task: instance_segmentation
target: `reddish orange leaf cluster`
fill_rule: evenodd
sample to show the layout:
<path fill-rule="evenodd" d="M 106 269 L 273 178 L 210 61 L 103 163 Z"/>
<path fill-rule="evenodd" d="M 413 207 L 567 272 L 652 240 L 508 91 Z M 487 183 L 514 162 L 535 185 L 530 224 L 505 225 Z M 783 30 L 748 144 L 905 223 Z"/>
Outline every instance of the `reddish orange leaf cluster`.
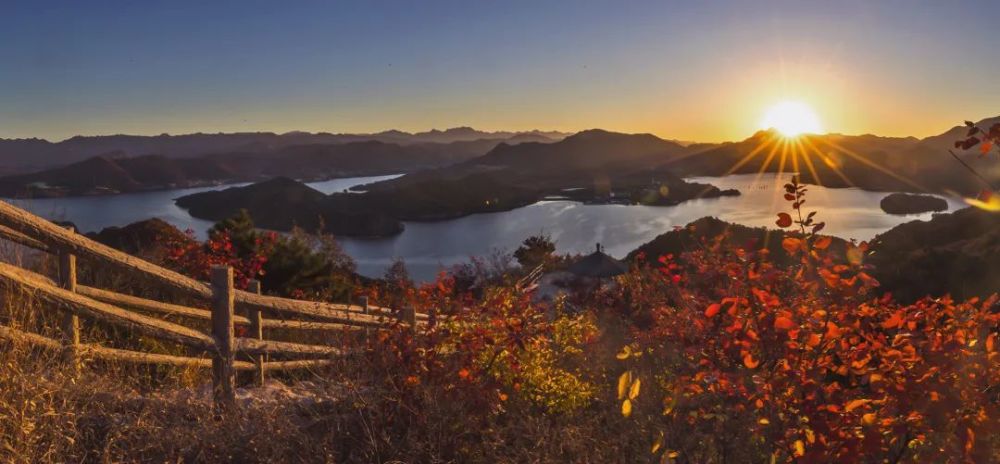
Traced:
<path fill-rule="evenodd" d="M 864 269 L 865 244 L 848 246 L 847 256 L 831 257 L 829 237 L 805 236 L 787 237 L 781 245 L 800 259 L 786 267 L 770 262 L 766 254 L 755 250 L 731 250 L 714 241 L 677 259 L 685 276 L 681 285 L 658 288 L 643 281 L 635 300 L 660 298 L 649 302 L 654 321 L 651 327 L 638 332 L 639 347 L 658 354 L 643 359 L 652 374 L 669 373 L 664 380 L 664 415 L 656 429 L 669 431 L 663 448 L 682 449 L 726 448 L 755 449 L 762 443 L 769 454 L 748 460 L 766 461 L 773 455 L 778 462 L 799 458 L 804 462 L 855 462 L 860 455 L 873 461 L 906 461 L 918 454 L 925 462 L 989 462 L 995 449 L 979 437 L 1000 430 L 1000 355 L 996 350 L 1000 329 L 1000 306 L 996 298 L 956 302 L 946 297 L 902 305 L 875 293 L 878 284 Z M 696 443 L 684 442 L 685 432 L 702 427 L 713 430 L 740 430 L 748 424 L 755 428 L 748 434 L 698 435 Z"/>

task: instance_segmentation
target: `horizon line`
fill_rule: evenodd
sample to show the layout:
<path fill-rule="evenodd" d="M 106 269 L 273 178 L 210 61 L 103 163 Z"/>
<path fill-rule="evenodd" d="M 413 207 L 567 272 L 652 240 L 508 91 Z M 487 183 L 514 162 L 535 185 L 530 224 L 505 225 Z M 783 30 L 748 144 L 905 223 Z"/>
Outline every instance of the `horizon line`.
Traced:
<path fill-rule="evenodd" d="M 434 127 L 424 130 L 409 131 L 393 128 L 367 132 L 343 132 L 291 130 L 281 132 L 272 130 L 220 131 L 213 132 L 203 131 L 175 133 L 166 132 L 152 133 L 128 133 L 78 134 L 57 140 L 37 136 L 17 137 L 0 137 L 0 141 L 38 140 L 54 144 L 62 143 L 77 138 L 122 137 L 178 137 L 199 135 L 271 134 L 281 136 L 298 133 L 314 135 L 353 136 L 374 136 L 390 132 L 398 132 L 410 135 L 424 134 L 435 132 L 444 132 L 456 129 L 469 129 L 487 134 L 506 133 L 518 134 L 555 132 L 563 134 L 567 137 L 590 130 L 600 130 L 631 135 L 651 135 L 663 140 L 691 144 L 711 143 L 716 144 L 734 143 L 752 138 L 757 133 L 773 129 L 761 128 L 751 133 L 742 139 L 714 141 L 692 140 L 680 137 L 668 137 L 649 131 L 630 132 L 606 129 L 597 126 L 576 130 L 542 129 L 535 128 L 523 130 L 501 129 L 482 129 L 467 125 L 460 125 L 441 129 Z M 863 136 L 873 136 L 885 138 L 911 138 L 922 139 L 940 135 L 962 125 L 956 124 L 941 131 L 924 136 L 912 135 L 883 135 L 870 132 L 848 134 L 835 131 L 810 134 L 811 135 L 834 135 L 858 137 Z M 979 118 L 977 122 L 981 121 L 1000 117 L 1000 115 Z"/>

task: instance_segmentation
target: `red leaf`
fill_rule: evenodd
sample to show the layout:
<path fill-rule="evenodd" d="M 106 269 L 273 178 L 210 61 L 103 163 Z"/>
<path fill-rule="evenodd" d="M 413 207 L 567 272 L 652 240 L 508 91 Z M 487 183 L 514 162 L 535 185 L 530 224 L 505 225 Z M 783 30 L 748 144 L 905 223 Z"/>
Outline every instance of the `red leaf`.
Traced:
<path fill-rule="evenodd" d="M 714 316 L 719 312 L 721 307 L 720 304 L 716 303 L 711 305 L 705 310 L 704 314 L 705 316 L 710 318 Z"/>
<path fill-rule="evenodd" d="M 794 238 L 789 237 L 782 240 L 782 246 L 789 255 L 793 254 L 800 248 L 802 243 L 800 239 Z"/>
<path fill-rule="evenodd" d="M 903 321 L 902 312 L 898 311 L 880 325 L 884 328 L 888 329 L 902 326 Z"/>
<path fill-rule="evenodd" d="M 780 316 L 775 319 L 774 326 L 777 329 L 786 330 L 790 330 L 795 327 L 795 323 L 790 319 L 786 317 Z"/>
<path fill-rule="evenodd" d="M 778 220 L 776 221 L 776 225 L 782 228 L 786 228 L 792 225 L 792 220 L 791 216 L 787 213 L 781 212 L 783 213 L 778 213 Z"/>
<path fill-rule="evenodd" d="M 847 403 L 845 407 L 845 411 L 850 412 L 868 403 L 872 400 L 866 399 L 856 399 Z"/>

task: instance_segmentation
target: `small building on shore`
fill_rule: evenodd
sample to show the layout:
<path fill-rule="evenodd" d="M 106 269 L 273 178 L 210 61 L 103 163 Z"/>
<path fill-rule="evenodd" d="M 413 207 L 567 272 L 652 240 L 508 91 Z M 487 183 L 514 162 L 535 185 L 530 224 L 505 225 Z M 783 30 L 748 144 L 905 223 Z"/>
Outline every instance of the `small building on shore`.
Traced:
<path fill-rule="evenodd" d="M 606 279 L 625 273 L 628 269 L 626 265 L 620 261 L 604 253 L 603 247 L 598 243 L 596 246 L 596 251 L 582 258 L 568 267 L 567 271 L 579 277 L 585 278 Z"/>

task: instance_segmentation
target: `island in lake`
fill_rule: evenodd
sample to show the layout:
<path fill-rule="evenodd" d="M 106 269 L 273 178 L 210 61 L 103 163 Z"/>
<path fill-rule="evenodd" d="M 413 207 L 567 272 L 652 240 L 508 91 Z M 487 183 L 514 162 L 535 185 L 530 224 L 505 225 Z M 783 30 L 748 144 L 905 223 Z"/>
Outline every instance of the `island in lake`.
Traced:
<path fill-rule="evenodd" d="M 401 177 L 364 186 L 364 192 L 323 194 L 291 179 L 275 179 L 248 186 L 199 193 L 179 198 L 176 203 L 200 219 L 220 220 L 244 208 L 264 227 L 285 231 L 297 225 L 308 229 L 323 226 L 331 233 L 350 236 L 386 236 L 402 231 L 402 221 L 425 221 L 451 219 L 471 214 L 505 211 L 553 198 L 592 203 L 615 203 L 671 206 L 692 199 L 739 195 L 737 190 L 723 190 L 711 185 L 686 181 L 671 172 L 664 162 L 671 156 L 691 152 L 691 148 L 644 134 L 632 135 L 593 130 L 579 133 L 558 142 L 546 143 L 529 142 L 515 145 L 501 144 L 483 156 L 447 167 L 417 172 Z"/>
<path fill-rule="evenodd" d="M 936 212 L 945 211 L 949 208 L 946 200 L 934 196 L 911 194 L 896 192 L 888 195 L 880 201 L 880 206 L 885 213 L 901 215 L 918 214 L 928 212 Z"/>

